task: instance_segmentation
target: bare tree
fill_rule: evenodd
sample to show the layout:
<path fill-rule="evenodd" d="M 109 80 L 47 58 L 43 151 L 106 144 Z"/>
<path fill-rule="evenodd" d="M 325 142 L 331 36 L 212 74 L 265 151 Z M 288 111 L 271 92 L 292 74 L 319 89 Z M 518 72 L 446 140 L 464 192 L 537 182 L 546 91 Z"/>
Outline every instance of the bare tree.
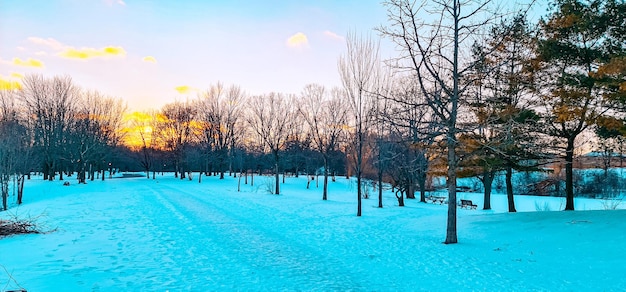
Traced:
<path fill-rule="evenodd" d="M 274 160 L 275 188 L 275 195 L 280 194 L 280 180 L 279 176 L 280 154 L 281 149 L 284 149 L 285 144 L 288 140 L 289 129 L 294 117 L 292 110 L 291 103 L 293 97 L 277 93 L 272 93 L 265 95 L 252 97 L 249 101 L 250 109 L 250 113 L 247 119 L 248 123 L 253 131 L 258 137 L 266 152 L 270 152 Z"/>
<path fill-rule="evenodd" d="M 397 145 L 390 146 L 389 169 L 390 174 L 401 177 L 395 178 L 396 184 L 404 183 L 403 187 L 406 191 L 407 198 L 414 198 L 415 184 L 419 186 L 420 202 L 427 202 L 425 197 L 428 173 L 430 165 L 429 159 L 438 133 L 439 123 L 434 119 L 425 102 L 418 85 L 414 83 L 412 79 L 405 76 L 396 76 L 393 90 L 383 98 L 390 102 L 386 111 L 381 117 L 389 126 L 389 141 Z"/>
<path fill-rule="evenodd" d="M 199 99 L 198 116 L 203 128 L 203 133 L 201 136 L 202 142 L 205 146 L 206 153 L 212 152 L 216 160 L 218 170 L 220 173 L 220 179 L 224 179 L 224 173 L 232 157 L 232 152 L 236 143 L 238 122 L 241 115 L 241 105 L 244 98 L 244 94 L 240 87 L 234 85 L 226 88 L 219 82 L 209 88 Z"/>
<path fill-rule="evenodd" d="M 72 162 L 76 163 L 78 167 L 78 177 L 79 183 L 86 183 L 87 178 L 94 180 L 96 170 L 101 172 L 103 181 L 105 177 L 103 169 L 110 168 L 107 159 L 110 155 L 110 150 L 120 142 L 121 126 L 123 115 L 126 110 L 124 103 L 119 99 L 107 97 L 96 91 L 85 91 L 80 94 L 80 100 L 73 118 L 71 121 L 70 138 L 68 142 Z"/>
<path fill-rule="evenodd" d="M 175 170 L 175 178 L 180 172 L 180 178 L 184 180 L 187 165 L 185 159 L 186 151 L 190 144 L 196 140 L 199 133 L 199 126 L 194 120 L 196 113 L 196 108 L 191 102 L 175 102 L 165 105 L 162 109 L 160 114 L 157 132 L 158 136 L 166 151 L 171 152 Z"/>
<path fill-rule="evenodd" d="M 147 112 L 136 112 L 132 113 L 129 122 L 128 128 L 126 132 L 127 147 L 132 151 L 138 155 L 138 160 L 146 172 L 146 176 L 149 180 L 151 169 L 153 172 L 153 180 L 156 176 L 155 159 L 155 152 L 158 150 L 156 129 L 158 129 L 157 120 L 158 113 L 154 111 L 149 111 Z"/>
<path fill-rule="evenodd" d="M 374 118 L 374 102 L 376 98 L 376 93 L 377 79 L 380 72 L 379 44 L 370 38 L 360 38 L 353 34 L 347 35 L 347 52 L 341 56 L 338 63 L 338 67 L 344 90 L 346 96 L 351 110 L 351 120 L 353 131 L 353 139 L 351 143 L 354 150 L 352 153 L 354 161 L 354 168 L 357 179 L 357 216 L 361 216 L 362 206 L 362 180 L 364 160 L 364 148 L 366 141 L 366 133 Z"/>
<path fill-rule="evenodd" d="M 445 244 L 457 243 L 456 188 L 458 158 L 456 153 L 458 128 L 457 121 L 464 91 L 462 79 L 464 74 L 471 66 L 460 58 L 465 43 L 492 19 L 483 14 L 491 1 L 455 0 L 440 0 L 417 3 L 411 0 L 391 0 L 384 3 L 388 10 L 389 25 L 379 29 L 382 33 L 392 39 L 403 52 L 397 63 L 398 69 L 410 73 L 419 85 L 426 102 L 438 120 L 442 122 L 442 127 L 447 153 L 448 218 Z M 422 19 L 430 19 L 435 19 L 434 23 L 428 23 Z"/>
<path fill-rule="evenodd" d="M 328 192 L 329 161 L 333 152 L 337 150 L 347 121 L 347 105 L 342 95 L 341 89 L 335 88 L 329 92 L 322 85 L 314 84 L 308 84 L 303 90 L 301 94 L 302 98 L 298 108 L 301 115 L 307 123 L 309 132 L 314 148 L 322 155 L 324 166 L 323 200 L 327 200 Z"/>
<path fill-rule="evenodd" d="M 62 180 L 61 164 L 67 160 L 64 157 L 67 152 L 65 148 L 70 129 L 71 121 L 73 119 L 78 97 L 77 90 L 73 84 L 71 78 L 67 76 L 61 77 L 45 78 L 40 75 L 27 75 L 23 81 L 23 87 L 20 92 L 20 96 L 25 105 L 30 120 L 29 123 L 33 130 L 35 151 L 42 156 L 44 179 L 53 180 L 58 170 Z"/>
<path fill-rule="evenodd" d="M 14 189 L 14 194 L 17 190 L 17 205 L 22 203 L 25 174 L 29 173 L 31 165 L 30 161 L 31 147 L 31 139 L 30 132 L 20 115 L 17 103 L 17 92 L 14 90 L 4 90 L 0 89 L 0 194 L 2 198 L 2 203 L 1 208 L 6 211 L 8 207 L 9 187 L 9 183 L 12 177 L 18 189 Z"/>

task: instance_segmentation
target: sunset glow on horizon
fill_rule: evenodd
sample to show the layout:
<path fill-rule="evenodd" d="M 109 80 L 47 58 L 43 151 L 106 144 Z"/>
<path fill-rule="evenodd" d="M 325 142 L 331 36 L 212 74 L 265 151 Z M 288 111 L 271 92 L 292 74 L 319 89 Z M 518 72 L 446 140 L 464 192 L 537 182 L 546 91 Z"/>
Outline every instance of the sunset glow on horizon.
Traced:
<path fill-rule="evenodd" d="M 27 74 L 41 74 L 47 77 L 69 75 L 77 86 L 124 99 L 132 110 L 156 109 L 167 103 L 195 96 L 213 84 L 219 82 L 237 85 L 249 94 L 261 94 L 269 92 L 299 93 L 306 84 L 317 83 L 327 86 L 340 85 L 337 69 L 337 59 L 345 49 L 345 34 L 351 30 L 368 34 L 385 20 L 385 9 L 376 1 L 251 1 L 227 2 L 209 1 L 164 2 L 95 0 L 90 1 L 55 0 L 51 1 L 0 1 L 0 87 L 7 89 L 18 89 L 21 79 Z"/>

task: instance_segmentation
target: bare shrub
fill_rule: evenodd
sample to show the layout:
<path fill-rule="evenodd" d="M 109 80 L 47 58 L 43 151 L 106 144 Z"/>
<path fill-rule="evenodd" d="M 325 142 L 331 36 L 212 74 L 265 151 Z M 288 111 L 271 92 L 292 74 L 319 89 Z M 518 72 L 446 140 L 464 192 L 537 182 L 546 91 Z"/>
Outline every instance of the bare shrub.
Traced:
<path fill-rule="evenodd" d="M 6 267 L 0 264 L 0 268 L 2 268 L 7 275 L 8 280 L 9 280 L 4 287 L 3 287 L 1 291 L 20 291 L 26 292 L 26 289 L 20 285 L 17 281 L 12 275 L 6 268 Z M 8 290 L 7 288 L 12 287 L 10 286 L 17 287 L 17 289 Z M 10 283 L 13 282 L 13 284 Z"/>
<path fill-rule="evenodd" d="M 12 235 L 23 234 L 35 234 L 51 232 L 57 229 L 48 230 L 40 223 L 40 219 L 45 215 L 43 214 L 34 217 L 20 218 L 17 213 L 9 214 L 8 219 L 0 219 L 0 238 Z"/>
<path fill-rule="evenodd" d="M 369 199 L 371 190 L 371 185 L 368 181 L 364 180 L 362 183 L 362 198 L 365 199 Z"/>
<path fill-rule="evenodd" d="M 263 183 L 263 187 L 266 192 L 270 194 L 275 194 L 276 185 L 276 181 L 271 177 L 266 177 L 266 178 Z"/>
<path fill-rule="evenodd" d="M 548 202 L 545 202 L 541 203 L 537 201 L 534 202 L 536 212 L 537 211 L 552 211 Z"/>
<path fill-rule="evenodd" d="M 601 200 L 604 210 L 614 210 L 618 208 L 618 206 L 620 206 L 622 202 L 622 199 L 620 198 L 615 197 L 613 198 L 606 198 Z"/>

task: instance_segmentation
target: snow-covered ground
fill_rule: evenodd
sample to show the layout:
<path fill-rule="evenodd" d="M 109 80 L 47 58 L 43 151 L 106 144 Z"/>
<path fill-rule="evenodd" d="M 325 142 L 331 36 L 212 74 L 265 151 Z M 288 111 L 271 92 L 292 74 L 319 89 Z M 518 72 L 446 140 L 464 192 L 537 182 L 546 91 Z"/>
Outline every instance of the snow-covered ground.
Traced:
<path fill-rule="evenodd" d="M 27 182 L 23 206 L 2 212 L 0 216 L 39 217 L 38 222 L 48 229 L 59 228 L 52 233 L 13 236 L 0 239 L 0 291 L 22 288 L 31 291 L 289 291 L 417 291 L 485 290 L 496 291 L 608 291 L 625 289 L 626 245 L 626 210 L 603 210 L 605 205 L 601 200 L 576 199 L 576 208 L 587 211 L 563 212 L 534 212 L 538 210 L 560 210 L 563 204 L 560 198 L 517 196 L 516 203 L 519 213 L 507 213 L 505 196 L 493 195 L 493 211 L 458 210 L 459 244 L 444 245 L 447 206 L 407 201 L 407 207 L 398 207 L 393 193 L 385 193 L 385 208 L 379 210 L 375 197 L 364 201 L 363 218 L 356 217 L 356 197 L 354 184 L 342 177 L 330 184 L 329 201 L 321 201 L 321 188 L 306 189 L 306 178 L 288 178 L 279 196 L 266 192 L 270 178 L 255 177 L 255 186 L 242 185 L 242 191 L 237 193 L 237 181 L 231 177 L 221 180 L 205 176 L 201 182 L 176 179 L 167 174 L 155 180 L 140 178 L 121 178 L 63 187 L 61 182 L 43 182 L 39 177 Z M 481 193 L 461 193 L 460 197 L 469 198 L 482 207 Z"/>

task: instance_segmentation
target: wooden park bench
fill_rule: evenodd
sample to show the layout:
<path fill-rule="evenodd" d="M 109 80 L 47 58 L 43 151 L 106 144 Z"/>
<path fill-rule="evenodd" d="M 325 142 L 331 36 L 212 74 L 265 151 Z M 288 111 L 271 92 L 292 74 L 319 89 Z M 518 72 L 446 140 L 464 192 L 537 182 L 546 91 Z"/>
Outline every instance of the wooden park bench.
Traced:
<path fill-rule="evenodd" d="M 470 200 L 461 199 L 461 208 L 474 209 L 478 208 L 477 207 L 477 205 L 473 204 L 474 203 Z"/>
<path fill-rule="evenodd" d="M 442 204 L 446 203 L 447 199 L 447 197 L 443 196 L 430 196 L 426 198 L 427 200 L 434 204 Z"/>

